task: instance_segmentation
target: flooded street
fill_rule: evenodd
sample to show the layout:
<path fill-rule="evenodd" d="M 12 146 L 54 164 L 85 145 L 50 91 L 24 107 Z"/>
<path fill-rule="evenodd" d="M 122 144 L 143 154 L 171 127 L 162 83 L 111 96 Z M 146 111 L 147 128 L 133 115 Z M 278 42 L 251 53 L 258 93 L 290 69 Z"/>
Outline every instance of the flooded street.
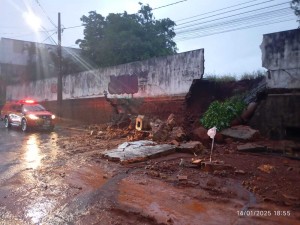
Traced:
<path fill-rule="evenodd" d="M 47 189 L 46 181 L 39 176 L 39 172 L 45 169 L 48 161 L 57 161 L 59 148 L 56 143 L 58 135 L 61 137 L 70 135 L 70 132 L 58 129 L 54 132 L 35 132 L 25 133 L 17 129 L 6 130 L 1 123 L 0 134 L 0 171 L 1 193 L 0 191 L 1 201 L 0 206 L 1 224 L 21 224 L 24 222 L 31 224 L 36 224 L 56 205 L 57 199 L 50 198 L 42 193 L 41 189 Z M 51 194 L 53 195 L 57 194 L 61 195 L 58 189 Z"/>
<path fill-rule="evenodd" d="M 241 178 L 230 176 L 217 176 L 213 174 L 202 172 L 198 169 L 178 166 L 180 159 L 190 160 L 191 155 L 183 153 L 177 153 L 139 163 L 123 165 L 102 158 L 99 153 L 115 147 L 127 139 L 121 137 L 99 140 L 85 134 L 83 130 L 74 130 L 58 127 L 52 132 L 35 132 L 24 133 L 17 129 L 6 130 L 1 124 L 0 133 L 0 224 L 104 224 L 176 224 L 180 225 L 193 224 L 298 224 L 299 212 L 295 207 L 289 208 L 260 200 L 243 186 L 241 182 L 249 176 Z M 247 211 L 271 212 L 270 216 L 242 216 L 238 213 Z M 276 210 L 289 211 L 290 216 L 274 216 Z M 177 180 L 178 176 L 188 176 L 187 180 L 183 181 Z"/>

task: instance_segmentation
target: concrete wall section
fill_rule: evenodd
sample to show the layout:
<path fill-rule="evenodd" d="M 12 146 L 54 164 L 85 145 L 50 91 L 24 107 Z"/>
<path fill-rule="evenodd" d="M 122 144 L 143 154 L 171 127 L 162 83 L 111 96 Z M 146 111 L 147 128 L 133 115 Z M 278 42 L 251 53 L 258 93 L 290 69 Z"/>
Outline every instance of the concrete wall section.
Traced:
<path fill-rule="evenodd" d="M 267 88 L 284 88 L 295 89 L 300 88 L 300 29 L 296 29 L 292 30 L 269 34 L 265 34 L 263 37 L 263 41 L 261 45 L 262 55 L 262 66 L 268 69 L 267 84 Z"/>
<path fill-rule="evenodd" d="M 6 88 L 6 98 L 8 101 L 11 100 L 18 100 L 26 98 L 32 98 L 38 101 L 51 101 L 56 100 L 57 86 L 57 79 L 55 78 L 49 78 L 51 79 L 41 80 L 34 82 L 25 83 L 20 85 L 8 85 Z"/>
<path fill-rule="evenodd" d="M 267 98 L 260 103 L 254 115 L 250 121 L 250 125 L 255 128 L 260 130 L 261 134 L 262 134 L 273 139 L 279 139 L 296 138 L 300 140 L 300 103 L 300 94 L 290 94 L 269 94 Z"/>
<path fill-rule="evenodd" d="M 92 98 L 103 97 L 106 90 L 109 98 L 121 98 L 128 97 L 132 94 L 135 97 L 142 98 L 147 97 L 170 96 L 184 95 L 188 92 L 193 80 L 202 78 L 204 71 L 204 49 L 199 49 L 170 56 L 154 58 L 148 60 L 130 63 L 81 73 L 64 77 L 63 82 L 63 99 Z M 32 97 L 39 101 L 51 100 L 55 100 L 57 95 L 56 89 L 57 79 L 45 79 L 47 80 L 32 82 L 28 84 L 9 86 L 7 88 L 7 99 L 21 99 L 27 97 Z"/>
<path fill-rule="evenodd" d="M 25 51 L 24 44 L 26 42 L 20 41 L 14 41 L 10 39 L 2 38 L 0 40 L 0 53 L 1 51 L 0 58 L 0 63 L 2 64 L 6 64 L 23 65 L 23 66 L 27 65 L 28 55 L 29 54 Z"/>

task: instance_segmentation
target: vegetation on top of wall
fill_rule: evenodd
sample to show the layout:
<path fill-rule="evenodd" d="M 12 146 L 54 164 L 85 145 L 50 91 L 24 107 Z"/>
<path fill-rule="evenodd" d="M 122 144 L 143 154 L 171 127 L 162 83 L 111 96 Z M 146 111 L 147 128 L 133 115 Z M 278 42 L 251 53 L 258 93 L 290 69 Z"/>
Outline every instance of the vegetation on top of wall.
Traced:
<path fill-rule="evenodd" d="M 200 122 L 205 128 L 209 129 L 215 126 L 219 132 L 225 128 L 229 127 L 232 120 L 238 116 L 242 113 L 246 106 L 244 102 L 242 101 L 240 97 L 233 97 L 229 99 L 228 99 L 223 102 L 217 101 L 212 102 L 203 116 L 200 120 Z"/>
<path fill-rule="evenodd" d="M 237 80 L 235 76 L 231 75 L 225 75 L 219 76 L 212 74 L 208 74 L 210 75 L 206 75 L 205 78 L 208 80 L 218 82 L 230 82 L 235 81 Z"/>
<path fill-rule="evenodd" d="M 256 70 L 258 71 L 255 71 L 251 73 L 246 73 L 242 74 L 240 80 L 252 80 L 260 78 L 265 76 L 265 72 L 261 70 Z"/>
<path fill-rule="evenodd" d="M 244 73 L 240 76 L 230 75 L 222 75 L 210 74 L 206 74 L 205 77 L 207 80 L 224 83 L 225 82 L 235 82 L 241 80 L 252 80 L 265 76 L 265 72 L 262 70 L 258 70 L 256 71 Z"/>

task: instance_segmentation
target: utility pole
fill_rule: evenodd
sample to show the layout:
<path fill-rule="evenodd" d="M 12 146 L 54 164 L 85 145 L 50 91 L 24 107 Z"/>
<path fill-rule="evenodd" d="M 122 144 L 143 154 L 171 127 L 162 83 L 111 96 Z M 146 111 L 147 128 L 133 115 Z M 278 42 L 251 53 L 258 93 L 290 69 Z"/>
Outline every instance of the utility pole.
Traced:
<path fill-rule="evenodd" d="M 61 39 L 61 22 L 60 13 L 58 13 L 58 50 L 57 48 L 58 54 L 58 71 L 57 88 L 57 114 L 60 118 L 62 115 L 62 56 Z"/>

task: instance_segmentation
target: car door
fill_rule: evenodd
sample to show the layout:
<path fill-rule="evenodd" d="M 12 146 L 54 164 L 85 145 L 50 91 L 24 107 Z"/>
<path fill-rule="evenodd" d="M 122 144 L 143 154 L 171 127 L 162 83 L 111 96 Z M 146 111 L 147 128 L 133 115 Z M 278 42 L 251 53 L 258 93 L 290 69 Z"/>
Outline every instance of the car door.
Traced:
<path fill-rule="evenodd" d="M 12 110 L 9 116 L 10 118 L 11 123 L 15 125 L 19 125 L 21 124 L 22 116 L 23 118 L 22 110 L 22 106 L 19 104 L 16 104 L 12 105 Z"/>

